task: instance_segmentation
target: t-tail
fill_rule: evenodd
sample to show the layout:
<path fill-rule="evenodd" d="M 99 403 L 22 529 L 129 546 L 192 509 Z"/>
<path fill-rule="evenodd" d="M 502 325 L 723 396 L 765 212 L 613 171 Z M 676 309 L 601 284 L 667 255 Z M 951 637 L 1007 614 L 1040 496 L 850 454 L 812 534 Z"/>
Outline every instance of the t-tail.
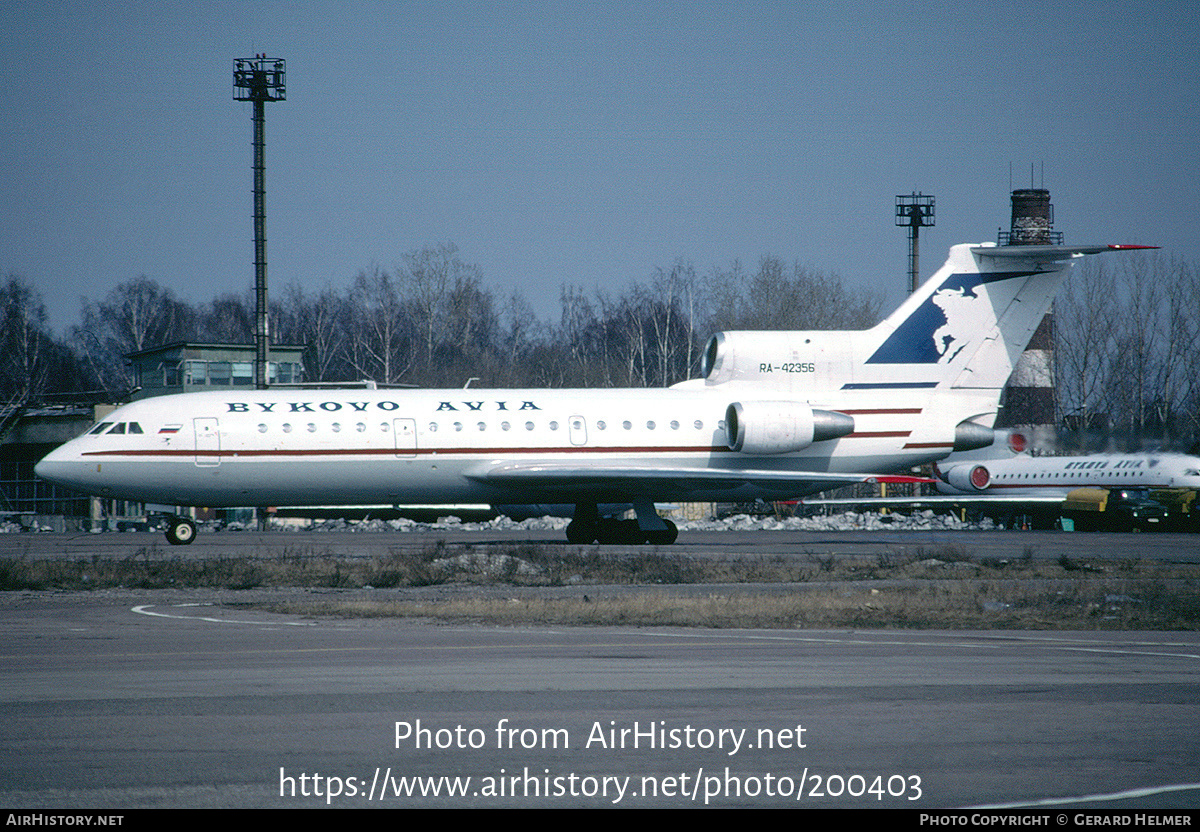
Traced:
<path fill-rule="evenodd" d="M 1009 246 L 961 244 L 951 248 L 946 263 L 887 318 L 868 331 L 719 332 L 709 343 L 702 361 L 706 386 L 727 385 L 731 391 L 749 387 L 779 400 L 804 401 L 822 409 L 844 413 L 877 414 L 922 413 L 905 448 L 939 448 L 945 453 L 990 446 L 1001 394 L 1014 367 L 1051 304 L 1075 260 L 1088 254 L 1150 246 Z"/>

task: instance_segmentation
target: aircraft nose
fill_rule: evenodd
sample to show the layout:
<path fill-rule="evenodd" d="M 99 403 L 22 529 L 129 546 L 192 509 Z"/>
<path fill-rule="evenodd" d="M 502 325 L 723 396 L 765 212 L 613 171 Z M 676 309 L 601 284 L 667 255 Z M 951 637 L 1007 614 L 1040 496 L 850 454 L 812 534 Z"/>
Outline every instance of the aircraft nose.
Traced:
<path fill-rule="evenodd" d="M 83 471 L 81 458 L 68 446 L 72 443 L 68 443 L 52 451 L 35 465 L 34 472 L 38 478 L 63 486 L 79 488 L 82 484 L 81 475 Z"/>

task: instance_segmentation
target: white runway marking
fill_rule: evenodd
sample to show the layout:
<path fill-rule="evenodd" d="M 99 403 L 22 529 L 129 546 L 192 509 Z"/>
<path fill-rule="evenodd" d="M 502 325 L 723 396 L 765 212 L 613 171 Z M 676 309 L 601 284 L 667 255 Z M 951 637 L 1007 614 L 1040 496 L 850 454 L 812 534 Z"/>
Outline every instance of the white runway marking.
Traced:
<path fill-rule="evenodd" d="M 1152 796 L 1173 792 L 1200 790 L 1200 783 L 1186 783 L 1153 787 L 1146 787 L 1105 794 L 1099 794 L 1071 797 L 1049 798 L 1026 802 L 1014 802 L 963 807 L 963 809 L 988 810 L 1011 809 L 1061 805 L 1092 801 L 1113 801 Z"/>
<path fill-rule="evenodd" d="M 153 611 L 152 607 L 157 605 L 140 605 L 130 608 L 132 612 L 146 616 L 197 621 L 224 624 L 269 625 L 311 626 L 315 622 L 299 621 L 253 621 L 192 615 L 175 614 Z M 193 604 L 175 605 L 179 607 L 189 607 L 212 606 L 208 604 Z"/>
<path fill-rule="evenodd" d="M 761 640 L 834 644 L 852 644 L 914 647 L 985 648 L 996 649 L 1011 647 L 1013 642 L 1068 651 L 1200 659 L 1200 653 L 1164 652 L 1160 650 L 1129 649 L 1133 647 L 1155 647 L 1164 648 L 1177 647 L 1195 649 L 1196 645 L 1185 642 L 1119 642 L 1109 645 L 1099 642 L 1066 638 L 1004 635 L 992 640 L 985 636 L 959 636 L 957 640 L 936 641 L 925 639 L 908 640 L 889 638 L 873 639 L 853 636 L 848 633 L 845 637 L 831 636 L 809 636 L 792 633 L 739 632 L 734 629 L 717 633 L 722 636 Z M 682 632 L 638 631 L 640 635 L 659 637 L 692 638 L 712 638 L 715 634 L 710 631 L 692 633 Z"/>

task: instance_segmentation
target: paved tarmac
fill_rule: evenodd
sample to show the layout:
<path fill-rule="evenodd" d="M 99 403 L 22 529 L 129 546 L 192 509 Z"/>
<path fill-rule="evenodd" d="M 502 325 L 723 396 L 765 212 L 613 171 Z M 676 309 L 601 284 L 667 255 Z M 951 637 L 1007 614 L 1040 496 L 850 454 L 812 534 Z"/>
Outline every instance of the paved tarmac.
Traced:
<path fill-rule="evenodd" d="M 784 555 L 804 559 L 814 555 L 875 556 L 951 549 L 973 558 L 1018 559 L 1027 555 L 1039 559 L 1111 557 L 1194 563 L 1200 561 L 1200 535 L 1173 533 L 1078 533 L 1054 531 L 993 530 L 985 531 L 877 531 L 762 531 L 750 530 L 694 531 L 681 531 L 677 543 L 659 551 L 698 557 L 744 557 Z M 394 550 L 420 549 L 441 540 L 461 544 L 530 542 L 553 547 L 568 547 L 563 531 L 492 528 L 475 529 L 431 528 L 404 532 L 269 532 L 237 531 L 201 532 L 189 546 L 170 546 L 161 533 L 148 532 L 0 534 L 0 557 L 71 558 L 113 557 L 188 558 L 263 557 L 300 554 L 376 557 Z M 647 551 L 651 546 L 604 546 L 604 552 Z"/>
<path fill-rule="evenodd" d="M 448 626 L 415 622 L 310 620 L 238 609 L 236 591 L 121 591 L 0 593 L 0 804 L 15 809 L 128 809 L 140 807 L 608 807 L 872 807 L 935 808 L 1034 804 L 1050 813 L 1086 806 L 1118 811 L 1200 808 L 1200 633 L 855 632 Z"/>

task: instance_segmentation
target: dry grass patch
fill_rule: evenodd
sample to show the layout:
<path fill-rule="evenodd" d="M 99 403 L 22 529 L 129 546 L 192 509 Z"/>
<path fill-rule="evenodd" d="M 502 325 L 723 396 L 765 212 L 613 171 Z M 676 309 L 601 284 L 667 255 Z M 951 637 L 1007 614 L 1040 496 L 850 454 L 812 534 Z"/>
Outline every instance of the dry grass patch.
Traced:
<path fill-rule="evenodd" d="M 757 592 L 679 593 L 655 590 L 601 596 L 592 591 L 567 598 L 547 598 L 534 595 L 423 600 L 395 598 L 299 601 L 268 605 L 271 611 L 308 616 L 387 617 L 509 625 L 614 625 L 768 629 L 787 628 L 1046 629 L 1138 629 L 1191 630 L 1200 625 L 1200 607 L 1194 585 L 1172 587 L 1156 582 L 1122 582 L 1113 586 L 1064 581 L 1033 582 L 938 581 L 906 583 L 902 585 L 799 586 L 788 592 L 766 587 Z"/>
<path fill-rule="evenodd" d="M 1200 626 L 1200 566 L 1122 559 L 1082 562 L 1063 557 L 1035 558 L 1032 550 L 1013 560 L 979 559 L 957 547 L 903 549 L 868 558 L 810 552 L 761 557 L 696 557 L 652 547 L 614 552 L 603 547 L 535 544 L 451 544 L 440 540 L 418 548 L 395 548 L 382 557 L 352 558 L 291 547 L 265 557 L 190 559 L 153 546 L 125 559 L 34 560 L 23 558 L 0 559 L 0 589 L 204 588 L 243 589 L 279 587 L 369 590 L 369 599 L 323 599 L 270 608 L 299 615 L 388 616 L 502 624 L 621 625 L 763 628 L 850 627 L 1077 629 L 1195 629 Z M 404 597 L 408 589 L 457 587 L 436 601 Z M 537 590 L 556 587 L 557 598 Z M 507 586 L 512 595 L 498 597 Z"/>

